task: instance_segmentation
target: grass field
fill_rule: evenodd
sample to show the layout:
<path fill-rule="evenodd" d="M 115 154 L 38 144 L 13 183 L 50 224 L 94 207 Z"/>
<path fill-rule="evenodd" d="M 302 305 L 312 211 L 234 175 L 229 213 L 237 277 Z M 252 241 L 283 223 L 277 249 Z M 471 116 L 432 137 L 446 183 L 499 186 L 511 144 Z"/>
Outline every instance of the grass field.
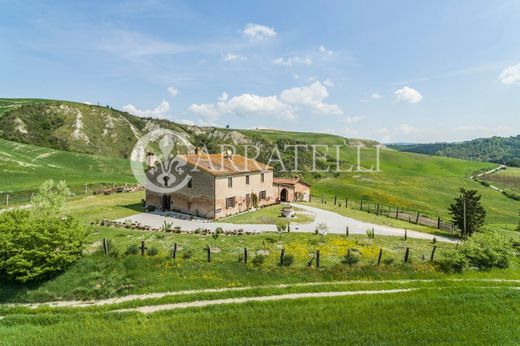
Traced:
<path fill-rule="evenodd" d="M 3 311 L 4 318 L 0 322 L 1 345 L 41 345 L 64 344 L 101 345 L 122 344 L 141 345 L 191 344 L 196 345 L 223 344 L 287 344 L 292 345 L 311 344 L 486 344 L 515 345 L 520 337 L 520 293 L 518 283 L 462 282 L 451 284 L 443 280 L 429 283 L 381 283 L 322 286 L 296 288 L 290 285 L 282 290 L 259 289 L 237 293 L 190 294 L 169 299 L 148 301 L 97 308 L 72 309 L 8 310 Z M 365 293 L 346 297 L 324 297 L 222 305 L 166 311 L 145 315 L 135 312 L 118 313 L 110 311 L 122 307 L 198 301 L 208 301 L 227 298 L 286 294 L 296 292 L 358 292 L 363 289 Z M 400 287 L 404 292 L 380 294 L 366 294 L 367 292 Z"/>
<path fill-rule="evenodd" d="M 520 193 L 520 168 L 515 168 L 509 167 L 509 168 L 495 172 L 496 173 L 486 175 L 481 178 L 482 180 L 486 181 L 495 186 L 502 189 L 508 189 L 518 193 Z"/>
<path fill-rule="evenodd" d="M 224 218 L 219 220 L 219 222 L 242 224 L 269 224 L 286 223 L 288 219 L 282 216 L 281 215 L 281 205 L 275 205 L 259 209 L 255 211 L 248 212 L 238 215 Z M 298 208 L 294 207 L 295 216 L 290 219 L 290 223 L 308 223 L 313 222 L 314 218 L 311 213 L 307 213 Z"/>
<path fill-rule="evenodd" d="M 40 184 L 47 179 L 66 180 L 69 186 L 81 186 L 85 184 L 106 183 L 135 183 L 135 179 L 130 170 L 130 165 L 128 160 L 76 153 L 17 143 L 0 139 L 0 193 L 27 191 L 37 190 Z"/>
<path fill-rule="evenodd" d="M 316 201 L 323 194 L 330 202 L 336 194 L 340 200 L 348 199 L 358 201 L 362 199 L 389 206 L 419 210 L 434 217 L 440 216 L 448 219 L 448 207 L 458 193 L 460 187 L 477 190 L 482 196 L 482 202 L 488 213 L 487 223 L 496 227 L 502 227 L 507 224 L 516 224 L 520 201 L 515 201 L 468 178 L 475 172 L 493 168 L 497 165 L 489 163 L 462 160 L 381 149 L 380 155 L 380 172 L 342 172 L 334 176 L 324 175 L 306 175 L 305 179 L 312 184 L 312 193 Z M 362 141 L 350 140 L 351 145 L 346 146 L 343 138 L 333 135 L 313 133 L 298 133 L 279 131 L 258 131 L 248 130 L 243 133 L 255 133 L 275 140 L 281 138 L 293 138 L 312 144 L 325 144 L 330 146 L 329 155 L 335 158 L 337 154 L 333 145 L 340 145 L 339 158 L 347 163 L 342 169 L 348 169 L 357 162 L 357 149 L 354 145 Z M 361 150 L 361 165 L 365 170 L 376 166 L 376 151 L 370 141 L 364 141 L 367 147 Z M 331 168 L 336 169 L 335 162 L 331 162 Z"/>

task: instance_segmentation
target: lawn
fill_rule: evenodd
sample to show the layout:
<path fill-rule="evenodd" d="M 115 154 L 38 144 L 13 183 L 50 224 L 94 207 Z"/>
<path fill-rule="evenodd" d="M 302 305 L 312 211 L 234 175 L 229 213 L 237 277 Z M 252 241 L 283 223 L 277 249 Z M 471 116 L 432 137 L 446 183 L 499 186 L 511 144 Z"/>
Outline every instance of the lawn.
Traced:
<path fill-rule="evenodd" d="M 84 184 L 97 184 L 104 183 L 121 185 L 126 183 L 135 184 L 135 179 L 130 170 L 130 165 L 128 160 L 76 153 L 7 141 L 0 138 L 0 207 L 5 207 L 5 195 L 9 192 L 11 204 L 16 203 L 18 195 L 21 202 L 28 204 L 31 192 L 36 191 L 41 183 L 48 179 L 65 180 L 74 191 L 79 193 L 84 191 Z"/>
<path fill-rule="evenodd" d="M 215 306 L 163 312 L 146 315 L 136 313 L 90 312 L 61 313 L 49 311 L 39 314 L 16 314 L 0 320 L 1 345 L 41 345 L 64 344 L 99 345 L 126 344 L 131 345 L 156 345 L 187 344 L 198 345 L 221 344 L 286 344 L 290 345 L 313 344 L 340 344 L 344 345 L 377 344 L 482 344 L 515 345 L 520 337 L 520 290 L 503 287 L 484 287 L 466 287 L 424 288 L 409 292 L 378 295 L 360 295 L 348 297 L 313 298 Z"/>
<path fill-rule="evenodd" d="M 285 223 L 289 220 L 282 216 L 281 215 L 281 205 L 277 204 L 277 205 L 270 206 L 253 211 L 246 212 L 242 214 L 229 217 L 218 220 L 217 222 L 243 224 L 270 224 Z M 294 207 L 295 215 L 290 221 L 292 223 L 311 223 L 314 219 L 312 213 L 306 212 L 299 208 Z"/>

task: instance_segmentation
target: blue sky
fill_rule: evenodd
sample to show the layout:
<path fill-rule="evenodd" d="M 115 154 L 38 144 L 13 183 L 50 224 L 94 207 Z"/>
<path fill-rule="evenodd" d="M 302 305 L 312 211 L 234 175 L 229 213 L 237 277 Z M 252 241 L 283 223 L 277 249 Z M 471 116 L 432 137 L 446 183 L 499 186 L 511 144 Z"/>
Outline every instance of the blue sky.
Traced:
<path fill-rule="evenodd" d="M 0 97 L 37 97 L 105 104 L 140 115 L 150 115 L 188 123 L 250 128 L 258 127 L 329 132 L 350 137 L 367 138 L 388 142 L 416 142 L 464 140 L 483 136 L 520 134 L 520 1 L 260 1 L 206 1 L 188 2 L 166 1 L 0 1 Z"/>

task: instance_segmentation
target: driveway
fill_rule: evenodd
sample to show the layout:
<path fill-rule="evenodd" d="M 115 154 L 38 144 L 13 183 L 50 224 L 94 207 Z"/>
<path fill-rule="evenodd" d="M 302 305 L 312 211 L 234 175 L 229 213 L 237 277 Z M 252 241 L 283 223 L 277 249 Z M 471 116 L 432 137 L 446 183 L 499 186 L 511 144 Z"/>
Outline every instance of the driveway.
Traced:
<path fill-rule="evenodd" d="M 381 235 L 404 237 L 404 229 L 364 222 L 357 220 L 332 212 L 302 204 L 291 204 L 315 216 L 314 222 L 304 224 L 291 224 L 291 232 L 314 233 L 316 227 L 319 223 L 323 223 L 327 225 L 329 234 L 345 234 L 347 225 L 349 228 L 349 234 L 366 234 L 366 230 L 373 229 L 376 236 Z M 242 229 L 249 232 L 273 232 L 277 230 L 275 225 L 269 224 L 239 224 L 223 223 L 200 219 L 188 220 L 171 217 L 167 217 L 158 212 L 152 213 L 142 213 L 115 220 L 119 222 L 131 221 L 155 228 L 161 228 L 165 223 L 170 223 L 174 226 L 180 226 L 182 230 L 191 231 L 202 228 L 214 231 L 218 226 L 225 230 L 233 230 Z M 432 240 L 434 236 L 430 234 L 407 230 L 407 236 L 411 238 Z M 456 240 L 440 236 L 435 236 L 439 241 L 456 243 Z"/>

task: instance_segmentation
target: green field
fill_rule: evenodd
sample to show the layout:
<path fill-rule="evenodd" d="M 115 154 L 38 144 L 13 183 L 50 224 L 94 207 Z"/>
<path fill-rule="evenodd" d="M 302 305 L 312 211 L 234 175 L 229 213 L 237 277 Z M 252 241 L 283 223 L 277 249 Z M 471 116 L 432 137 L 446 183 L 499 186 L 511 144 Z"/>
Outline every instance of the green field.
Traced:
<path fill-rule="evenodd" d="M 515 192 L 520 193 L 520 168 L 515 168 L 509 167 L 509 168 L 495 172 L 496 173 L 486 175 L 479 179 L 486 181 L 495 186 L 501 189 L 508 189 Z"/>
<path fill-rule="evenodd" d="M 286 217 L 281 216 L 281 205 L 273 205 L 275 206 L 270 206 L 253 211 L 247 212 L 239 215 L 228 217 L 219 220 L 217 221 L 225 223 L 248 224 L 271 224 L 286 223 L 289 221 Z M 302 209 L 294 207 L 295 216 L 290 219 L 290 223 L 311 223 L 314 219 L 312 214 L 304 212 Z"/>
<path fill-rule="evenodd" d="M 362 199 L 389 206 L 418 210 L 435 217 L 440 216 L 448 219 L 448 207 L 458 193 L 459 187 L 478 190 L 482 195 L 482 202 L 488 213 L 487 223 L 496 227 L 502 227 L 507 224 L 516 224 L 520 201 L 515 201 L 468 178 L 475 172 L 494 168 L 496 164 L 401 152 L 383 149 L 380 153 L 380 172 L 342 172 L 334 176 L 327 174 L 316 175 L 306 174 L 304 179 L 312 184 L 312 194 L 316 202 L 323 193 L 330 204 L 336 194 L 341 201 L 347 198 L 358 202 Z M 343 138 L 334 135 L 310 133 L 298 133 L 278 131 L 257 131 L 249 130 L 244 133 L 255 133 L 274 140 L 280 138 L 293 138 L 312 144 L 325 144 L 330 146 L 329 155 L 335 159 L 336 151 L 332 145 L 340 145 L 339 159 L 345 162 L 342 169 L 346 170 L 357 163 L 357 150 L 354 144 L 363 143 L 367 146 L 361 150 L 361 164 L 364 169 L 376 168 L 376 151 L 373 147 L 373 142 L 365 141 L 349 140 L 346 147 Z M 330 162 L 332 168 L 336 169 L 335 162 Z"/>
<path fill-rule="evenodd" d="M 474 287 L 462 286 L 445 288 L 427 287 L 412 292 L 377 295 L 361 295 L 348 297 L 314 298 L 213 306 L 162 312 L 146 315 L 138 313 L 91 312 L 59 313 L 50 311 L 35 315 L 20 314 L 0 320 L 1 345 L 50 345 L 54 344 L 109 345 L 117 344 L 140 345 L 177 345 L 181 344 L 200 345 L 229 344 L 236 345 L 259 344 L 281 344 L 292 345 L 313 344 L 326 345 L 333 344 L 350 345 L 383 344 L 447 344 L 451 345 L 474 344 L 516 345 L 520 337 L 520 290 L 506 287 Z M 369 289 L 373 290 L 378 288 L 372 285 Z M 205 299 L 220 297 L 216 295 Z"/>
<path fill-rule="evenodd" d="M 14 195 L 19 192 L 36 190 L 45 179 L 66 180 L 69 186 L 76 187 L 86 184 L 107 183 L 122 184 L 126 183 L 135 184 L 135 179 L 131 173 L 128 160 L 68 152 L 13 142 L 0 139 L 0 193 L 10 193 Z"/>

